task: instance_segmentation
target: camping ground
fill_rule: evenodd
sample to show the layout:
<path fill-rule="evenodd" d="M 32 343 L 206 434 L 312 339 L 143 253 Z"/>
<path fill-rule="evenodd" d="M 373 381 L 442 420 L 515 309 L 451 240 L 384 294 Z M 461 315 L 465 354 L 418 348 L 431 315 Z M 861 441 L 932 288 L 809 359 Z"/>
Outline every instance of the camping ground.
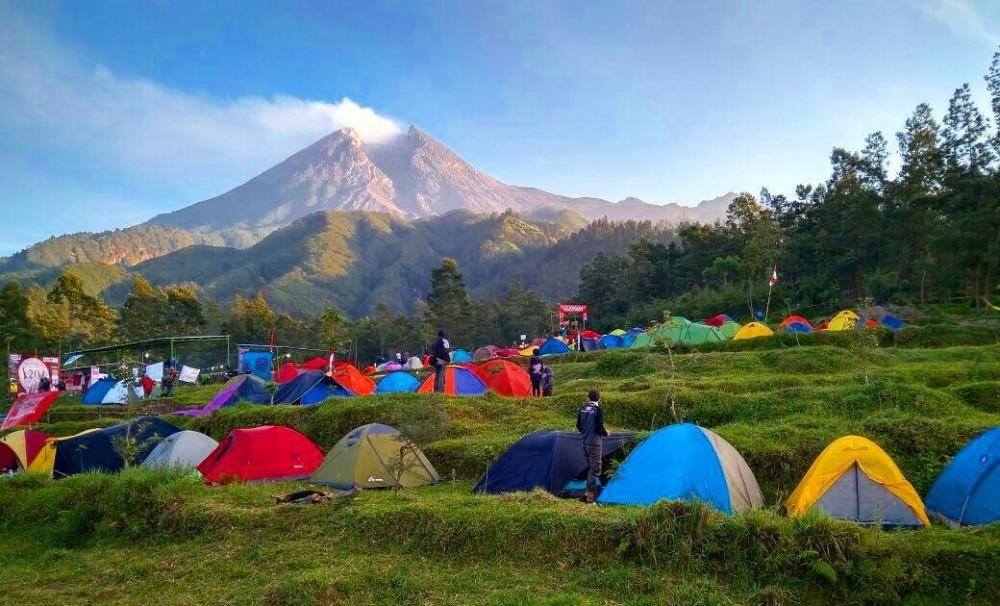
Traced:
<path fill-rule="evenodd" d="M 416 395 L 392 395 L 331 401 L 313 408 L 250 406 L 229 407 L 205 418 L 169 420 L 219 439 L 231 429 L 274 422 L 299 429 L 326 451 L 348 430 L 373 420 L 394 425 L 415 436 L 445 481 L 438 486 L 393 492 L 372 490 L 327 506 L 275 506 L 271 496 L 301 487 L 300 483 L 210 487 L 176 474 L 131 469 L 116 477 L 88 474 L 56 482 L 32 474 L 3 480 L 0 489 L 0 583 L 3 603 L 184 604 L 825 604 L 829 603 L 992 604 L 1000 589 L 1000 527 L 883 532 L 815 516 L 792 520 L 779 507 L 826 443 L 851 432 L 872 438 L 892 456 L 922 496 L 957 449 L 983 430 L 1000 424 L 1000 326 L 987 323 L 958 326 L 930 324 L 879 335 L 878 343 L 851 334 L 786 336 L 686 350 L 611 351 L 569 355 L 555 361 L 557 396 L 528 402 L 491 396 L 449 399 Z M 537 493 L 497 496 L 470 495 L 472 482 L 512 441 L 539 428 L 572 428 L 576 411 L 589 387 L 601 389 L 609 427 L 643 434 L 672 422 L 671 401 L 678 417 L 713 429 L 740 450 L 760 482 L 768 508 L 728 518 L 697 504 L 663 503 L 650 508 L 590 506 Z M 42 429 L 61 436 L 118 419 L 60 401 Z M 218 389 L 206 387 L 180 392 L 179 400 L 202 404 Z"/>

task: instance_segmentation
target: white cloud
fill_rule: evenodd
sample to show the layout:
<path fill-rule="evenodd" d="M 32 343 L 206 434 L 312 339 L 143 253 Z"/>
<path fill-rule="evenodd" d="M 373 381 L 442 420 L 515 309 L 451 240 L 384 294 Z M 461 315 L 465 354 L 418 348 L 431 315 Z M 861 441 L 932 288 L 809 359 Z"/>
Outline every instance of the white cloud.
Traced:
<path fill-rule="evenodd" d="M 399 134 L 399 124 L 346 97 L 335 103 L 284 96 L 224 98 L 178 90 L 146 79 L 116 74 L 101 65 L 88 64 L 41 33 L 0 10 L 0 132 L 14 133 L 43 147 L 79 153 L 137 175 L 208 182 L 255 174 L 341 126 L 355 128 L 366 141 L 379 142 Z"/>
<path fill-rule="evenodd" d="M 1000 44 L 1000 35 L 995 24 L 991 25 L 981 13 L 973 0 L 926 0 L 921 6 L 924 14 L 943 25 L 953 33 L 959 36 L 983 42 L 993 46 Z"/>

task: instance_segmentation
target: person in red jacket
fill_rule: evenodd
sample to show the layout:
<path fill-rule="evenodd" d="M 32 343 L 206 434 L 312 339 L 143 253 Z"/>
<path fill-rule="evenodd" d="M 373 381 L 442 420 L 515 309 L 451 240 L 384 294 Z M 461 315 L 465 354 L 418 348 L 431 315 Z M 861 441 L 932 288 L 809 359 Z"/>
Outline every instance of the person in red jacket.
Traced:
<path fill-rule="evenodd" d="M 154 387 L 155 383 L 152 378 L 147 375 L 145 375 L 141 381 L 144 397 L 150 397 Z"/>

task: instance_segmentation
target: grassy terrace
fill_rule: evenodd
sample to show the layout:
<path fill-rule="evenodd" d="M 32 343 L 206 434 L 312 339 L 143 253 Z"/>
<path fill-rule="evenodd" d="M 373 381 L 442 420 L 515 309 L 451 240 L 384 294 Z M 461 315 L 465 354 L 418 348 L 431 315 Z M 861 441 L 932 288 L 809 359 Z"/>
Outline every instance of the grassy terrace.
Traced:
<path fill-rule="evenodd" d="M 206 487 L 177 476 L 133 470 L 119 476 L 83 476 L 57 482 L 30 476 L 0 482 L 0 603 L 203 604 L 733 604 L 994 603 L 1000 588 L 1000 527 L 955 531 L 939 527 L 913 532 L 885 532 L 819 518 L 792 521 L 780 515 L 780 503 L 828 441 L 850 432 L 872 437 L 890 453 L 922 495 L 958 448 L 982 430 L 1000 424 L 1000 348 L 994 326 L 974 334 L 959 330 L 945 337 L 926 331 L 882 340 L 878 348 L 861 347 L 849 339 L 785 338 L 726 344 L 714 351 L 683 351 L 671 358 L 665 352 L 631 351 L 571 355 L 556 363 L 557 397 L 522 402 L 493 396 L 452 400 L 418 396 L 388 396 L 332 401 L 314 408 L 243 406 L 225 409 L 205 419 L 170 419 L 220 438 L 231 428 L 278 422 L 295 427 L 327 449 L 352 427 L 374 421 L 425 428 L 424 450 L 448 483 L 398 493 L 367 491 L 355 499 L 330 506 L 274 506 L 270 497 L 295 485 Z M 497 497 L 470 496 L 471 483 L 504 448 L 525 433 L 540 428 L 571 428 L 586 389 L 601 388 L 611 428 L 644 433 L 670 423 L 670 394 L 680 417 L 714 429 L 742 452 L 762 485 L 769 509 L 728 519 L 695 505 L 669 503 L 646 509 L 584 506 L 539 493 Z M 59 403 L 42 429 L 64 435 L 116 419 L 67 402 Z M 217 387 L 190 388 L 160 407 L 208 401 Z"/>

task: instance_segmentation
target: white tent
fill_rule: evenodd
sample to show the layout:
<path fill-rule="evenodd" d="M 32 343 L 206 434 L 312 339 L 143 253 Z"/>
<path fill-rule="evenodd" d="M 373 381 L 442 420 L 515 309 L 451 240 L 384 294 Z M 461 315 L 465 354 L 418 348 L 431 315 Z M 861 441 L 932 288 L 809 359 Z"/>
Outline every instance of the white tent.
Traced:
<path fill-rule="evenodd" d="M 207 435 L 194 431 L 187 430 L 175 433 L 162 440 L 150 453 L 142 463 L 142 467 L 153 468 L 165 468 L 194 469 L 218 447 L 218 443 Z"/>
<path fill-rule="evenodd" d="M 423 368 L 423 364 L 419 357 L 414 356 L 408 359 L 403 367 L 408 370 L 418 370 Z"/>

